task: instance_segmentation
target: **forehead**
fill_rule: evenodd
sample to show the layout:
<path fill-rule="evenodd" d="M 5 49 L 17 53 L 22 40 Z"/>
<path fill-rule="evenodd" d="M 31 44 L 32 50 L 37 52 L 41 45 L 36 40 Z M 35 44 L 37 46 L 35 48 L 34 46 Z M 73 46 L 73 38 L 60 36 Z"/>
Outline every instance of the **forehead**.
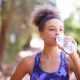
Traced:
<path fill-rule="evenodd" d="M 59 27 L 62 27 L 62 29 L 64 25 L 63 21 L 62 21 L 58 19 L 51 19 L 45 22 L 45 24 L 46 27 L 57 27 L 55 28 Z"/>

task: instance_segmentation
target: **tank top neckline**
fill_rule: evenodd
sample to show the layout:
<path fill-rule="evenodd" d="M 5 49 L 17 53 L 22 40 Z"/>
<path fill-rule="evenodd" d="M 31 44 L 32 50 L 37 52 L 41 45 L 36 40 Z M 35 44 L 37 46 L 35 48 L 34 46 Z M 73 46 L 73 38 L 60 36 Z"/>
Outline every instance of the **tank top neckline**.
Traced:
<path fill-rule="evenodd" d="M 42 69 L 40 61 L 41 55 L 41 51 L 39 54 L 39 62 L 38 66 L 39 64 L 39 68 L 43 73 L 50 74 L 56 74 L 60 71 L 62 64 L 62 51 L 60 54 L 60 63 L 59 67 L 56 71 L 52 72 L 48 72 Z"/>

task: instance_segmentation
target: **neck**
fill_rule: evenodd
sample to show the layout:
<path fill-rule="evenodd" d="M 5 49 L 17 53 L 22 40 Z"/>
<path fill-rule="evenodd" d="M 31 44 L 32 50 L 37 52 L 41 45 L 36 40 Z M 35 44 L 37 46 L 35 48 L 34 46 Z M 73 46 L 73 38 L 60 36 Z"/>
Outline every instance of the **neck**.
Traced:
<path fill-rule="evenodd" d="M 59 53 L 60 51 L 58 47 L 56 46 L 44 46 L 44 50 L 43 50 L 42 54 L 46 56 L 47 58 L 56 57 L 60 55 Z"/>

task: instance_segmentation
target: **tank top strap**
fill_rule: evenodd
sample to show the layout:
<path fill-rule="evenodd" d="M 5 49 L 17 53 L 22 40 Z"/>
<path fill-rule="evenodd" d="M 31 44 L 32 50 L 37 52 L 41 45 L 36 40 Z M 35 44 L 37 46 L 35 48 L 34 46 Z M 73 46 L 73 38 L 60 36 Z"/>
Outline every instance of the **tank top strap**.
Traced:
<path fill-rule="evenodd" d="M 35 61 L 34 64 L 35 62 L 34 66 L 38 66 L 39 65 L 41 52 L 38 52 L 35 57 Z"/>
<path fill-rule="evenodd" d="M 68 68 L 66 56 L 66 53 L 65 52 L 61 52 L 61 65 L 64 66 L 65 66 L 66 70 Z"/>

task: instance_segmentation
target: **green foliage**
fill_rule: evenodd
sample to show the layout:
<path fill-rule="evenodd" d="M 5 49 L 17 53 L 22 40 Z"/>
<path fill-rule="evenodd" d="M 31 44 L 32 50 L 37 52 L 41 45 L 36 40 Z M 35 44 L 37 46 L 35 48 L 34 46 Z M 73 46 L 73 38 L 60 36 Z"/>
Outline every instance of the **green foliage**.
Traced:
<path fill-rule="evenodd" d="M 74 37 L 78 44 L 78 52 L 80 56 L 80 49 L 79 51 L 80 47 L 79 44 L 80 46 L 80 22 L 75 19 L 74 16 L 75 15 L 71 15 L 68 19 L 66 19 L 64 23 L 66 24 L 64 24 L 65 26 L 65 33 L 66 35 L 70 35 Z"/>

